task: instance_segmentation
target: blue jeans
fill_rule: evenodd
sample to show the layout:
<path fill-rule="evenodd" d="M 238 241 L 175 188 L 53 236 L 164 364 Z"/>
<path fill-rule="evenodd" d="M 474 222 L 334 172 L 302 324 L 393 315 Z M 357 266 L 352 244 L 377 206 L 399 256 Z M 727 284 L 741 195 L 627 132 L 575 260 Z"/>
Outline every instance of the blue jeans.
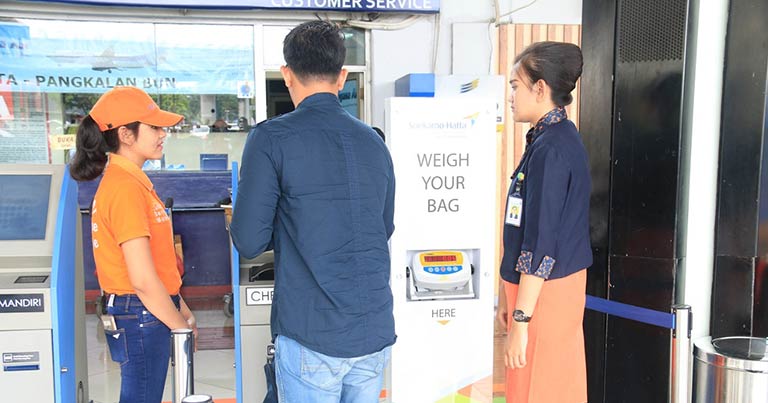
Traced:
<path fill-rule="evenodd" d="M 275 344 L 275 358 L 279 403 L 378 403 L 383 381 L 383 372 L 390 358 L 391 346 L 375 353 L 355 358 L 339 358 L 327 356 L 309 349 L 287 337 L 278 334 Z"/>
<path fill-rule="evenodd" d="M 126 295 L 124 296 L 115 296 L 112 302 L 107 307 L 107 312 L 115 317 L 117 331 L 105 330 L 106 338 L 112 360 L 121 366 L 121 376 L 120 403 L 161 403 L 170 359 L 170 329 L 149 312 L 136 295 Z M 178 309 L 179 301 L 177 296 L 172 298 Z"/>

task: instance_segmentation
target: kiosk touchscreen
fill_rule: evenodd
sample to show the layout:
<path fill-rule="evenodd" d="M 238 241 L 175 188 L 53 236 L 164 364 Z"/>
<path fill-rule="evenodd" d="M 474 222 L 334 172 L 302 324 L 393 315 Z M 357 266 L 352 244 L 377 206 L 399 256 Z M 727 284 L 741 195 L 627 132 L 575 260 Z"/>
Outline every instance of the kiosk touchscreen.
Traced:
<path fill-rule="evenodd" d="M 5 401 L 38 403 L 55 402 L 87 402 L 87 366 L 84 331 L 84 292 L 79 240 L 80 236 L 75 184 L 69 176 L 65 166 L 47 165 L 0 165 L 0 358 L 0 387 Z"/>

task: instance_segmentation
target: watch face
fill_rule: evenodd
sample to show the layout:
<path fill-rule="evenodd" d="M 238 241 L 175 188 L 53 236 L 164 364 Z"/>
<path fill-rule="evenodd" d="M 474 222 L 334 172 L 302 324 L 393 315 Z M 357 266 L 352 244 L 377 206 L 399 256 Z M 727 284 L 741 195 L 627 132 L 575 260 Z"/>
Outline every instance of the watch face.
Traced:
<path fill-rule="evenodd" d="M 530 320 L 530 318 L 526 317 L 525 313 L 521 310 L 514 310 L 513 313 L 513 319 L 518 322 L 526 322 Z"/>

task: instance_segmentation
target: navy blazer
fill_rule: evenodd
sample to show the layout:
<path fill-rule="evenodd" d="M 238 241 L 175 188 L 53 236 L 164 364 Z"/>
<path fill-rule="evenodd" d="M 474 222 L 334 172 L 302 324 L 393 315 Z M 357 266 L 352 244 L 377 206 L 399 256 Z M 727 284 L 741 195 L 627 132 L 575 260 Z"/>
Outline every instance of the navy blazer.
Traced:
<path fill-rule="evenodd" d="M 587 154 L 575 125 L 565 117 L 565 111 L 561 107 L 546 115 L 532 131 L 532 140 L 515 172 L 508 194 L 507 203 L 513 194 L 522 199 L 523 206 L 520 227 L 505 222 L 503 232 L 504 252 L 500 270 L 501 278 L 512 283 L 519 283 L 521 273 L 531 274 L 546 279 L 562 278 L 588 267 L 592 264 L 589 223 L 589 207 L 591 184 Z M 559 112 L 561 116 L 552 116 Z"/>

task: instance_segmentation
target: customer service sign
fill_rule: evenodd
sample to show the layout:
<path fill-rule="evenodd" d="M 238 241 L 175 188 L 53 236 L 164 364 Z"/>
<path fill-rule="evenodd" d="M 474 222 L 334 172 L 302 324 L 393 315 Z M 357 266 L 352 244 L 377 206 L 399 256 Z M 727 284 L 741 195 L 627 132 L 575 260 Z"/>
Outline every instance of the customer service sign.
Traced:
<path fill-rule="evenodd" d="M 59 0 L 58 2 L 110 6 L 139 6 L 185 8 L 214 8 L 219 9 L 226 8 L 259 9 L 315 10 L 326 11 L 361 12 L 398 12 L 421 13 L 438 13 L 440 9 L 440 0 L 222 0 L 218 1 L 172 0 L 158 0 L 154 1 L 142 0 Z"/>

